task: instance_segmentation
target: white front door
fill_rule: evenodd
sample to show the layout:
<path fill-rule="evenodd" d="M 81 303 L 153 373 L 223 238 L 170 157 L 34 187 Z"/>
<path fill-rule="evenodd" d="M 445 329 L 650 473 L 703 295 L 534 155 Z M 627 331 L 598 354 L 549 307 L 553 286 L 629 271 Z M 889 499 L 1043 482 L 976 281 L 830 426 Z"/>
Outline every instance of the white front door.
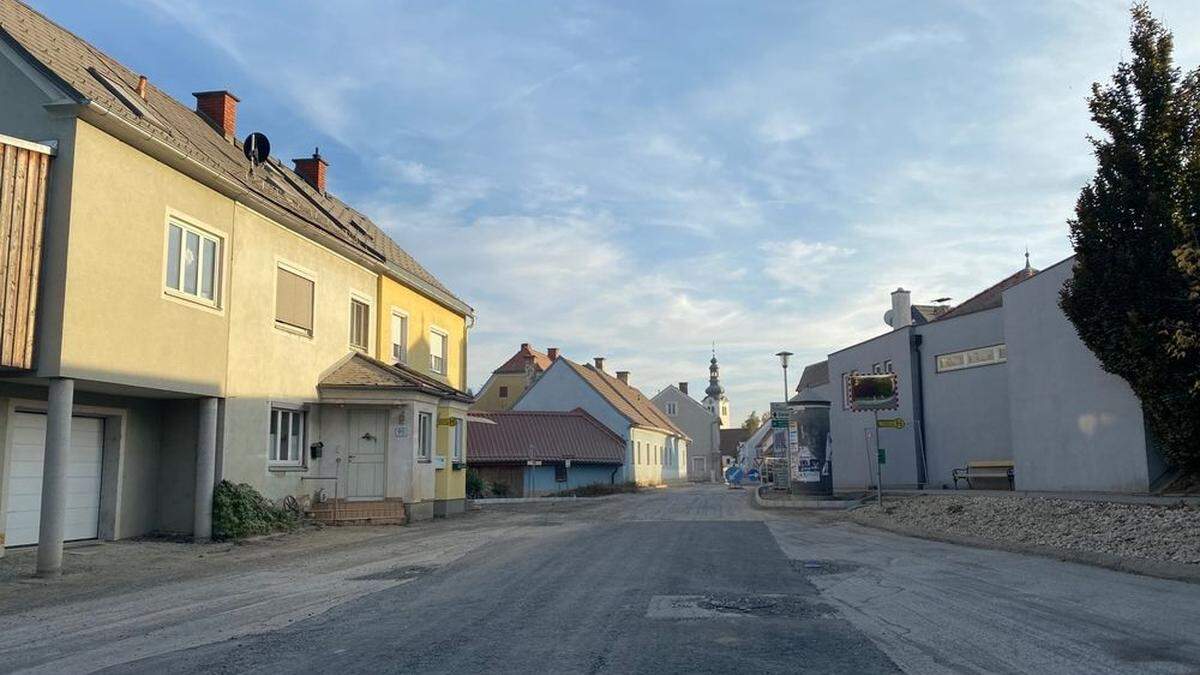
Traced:
<path fill-rule="evenodd" d="M 386 454 L 386 411 L 367 409 L 360 410 L 350 409 L 349 414 L 349 430 L 347 480 L 347 498 L 360 500 L 383 499 L 385 492 Z"/>
<path fill-rule="evenodd" d="M 41 498 L 47 417 L 43 414 L 17 412 L 11 417 L 12 441 L 6 519 L 6 546 L 37 544 L 39 535 Z M 94 418 L 72 417 L 71 446 L 67 459 L 66 506 L 64 540 L 95 539 L 98 534 L 104 420 Z"/>

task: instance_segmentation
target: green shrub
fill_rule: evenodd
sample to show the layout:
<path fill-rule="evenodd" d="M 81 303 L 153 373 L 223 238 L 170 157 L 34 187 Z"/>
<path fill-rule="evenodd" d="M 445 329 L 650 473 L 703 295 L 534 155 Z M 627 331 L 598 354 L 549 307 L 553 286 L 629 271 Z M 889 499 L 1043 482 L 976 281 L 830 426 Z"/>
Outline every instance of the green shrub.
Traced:
<path fill-rule="evenodd" d="M 556 493 L 551 496 L 578 497 L 596 497 L 614 494 L 639 492 L 639 486 L 634 482 L 627 482 L 616 484 L 592 484 L 566 490 Z"/>
<path fill-rule="evenodd" d="M 222 480 L 216 487 L 213 500 L 213 537 L 219 540 L 241 539 L 250 536 L 266 534 L 277 531 L 290 531 L 299 525 L 297 516 L 286 508 L 277 507 L 248 484 L 234 484 L 227 480 Z"/>
<path fill-rule="evenodd" d="M 486 488 L 485 483 L 476 470 L 468 468 L 466 478 L 466 493 L 468 498 L 475 499 L 481 498 Z"/>
<path fill-rule="evenodd" d="M 490 490 L 493 497 L 506 497 L 509 493 L 509 486 L 505 483 L 490 483 Z"/>

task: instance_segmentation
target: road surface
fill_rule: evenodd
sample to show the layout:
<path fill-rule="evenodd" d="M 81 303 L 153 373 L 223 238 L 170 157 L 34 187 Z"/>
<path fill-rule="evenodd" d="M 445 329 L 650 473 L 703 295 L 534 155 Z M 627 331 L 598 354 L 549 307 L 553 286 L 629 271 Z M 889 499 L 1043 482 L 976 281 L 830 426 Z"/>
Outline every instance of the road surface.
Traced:
<path fill-rule="evenodd" d="M 0 598 L 0 671 L 153 673 L 226 672 L 894 672 L 1185 673 L 1200 670 L 1200 586 L 1142 577 L 1047 559 L 910 539 L 863 528 L 837 518 L 750 509 L 747 492 L 697 486 L 567 504 L 506 506 L 448 521 L 380 530 L 383 534 L 338 548 L 291 554 L 284 543 L 271 556 L 215 574 L 120 586 L 111 593 L 6 611 Z"/>

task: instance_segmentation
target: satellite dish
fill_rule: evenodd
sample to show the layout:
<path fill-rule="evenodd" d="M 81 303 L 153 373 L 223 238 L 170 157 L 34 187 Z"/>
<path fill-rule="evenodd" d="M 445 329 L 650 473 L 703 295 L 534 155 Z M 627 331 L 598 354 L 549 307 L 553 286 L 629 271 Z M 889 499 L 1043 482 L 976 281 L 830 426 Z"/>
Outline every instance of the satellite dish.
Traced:
<path fill-rule="evenodd" d="M 889 326 L 893 326 L 894 311 L 890 309 L 885 312 L 883 317 L 884 323 Z"/>
<path fill-rule="evenodd" d="M 270 143 L 267 137 L 263 133 L 257 132 L 253 132 L 246 137 L 243 146 L 243 150 L 246 158 L 256 166 L 266 161 L 270 153 Z"/>

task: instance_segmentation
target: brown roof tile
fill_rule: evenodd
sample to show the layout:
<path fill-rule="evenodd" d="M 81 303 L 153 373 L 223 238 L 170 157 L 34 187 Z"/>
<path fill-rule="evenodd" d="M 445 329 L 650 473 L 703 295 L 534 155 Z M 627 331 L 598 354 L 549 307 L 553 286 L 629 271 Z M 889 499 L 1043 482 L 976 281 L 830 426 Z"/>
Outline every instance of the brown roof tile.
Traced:
<path fill-rule="evenodd" d="M 468 394 L 401 364 L 390 365 L 360 353 L 355 352 L 335 366 L 319 383 L 319 388 L 380 389 L 389 389 L 411 391 L 469 403 L 473 400 Z"/>
<path fill-rule="evenodd" d="M 602 371 L 598 370 L 592 365 L 582 365 L 565 358 L 561 358 L 602 396 L 636 426 L 640 426 L 655 429 L 685 438 L 689 438 L 671 420 L 637 389 Z"/>
<path fill-rule="evenodd" d="M 526 363 L 532 361 L 535 371 L 545 371 L 552 363 L 548 355 L 534 349 L 527 343 L 523 343 L 516 353 L 492 373 L 497 374 L 524 373 Z"/>
<path fill-rule="evenodd" d="M 513 411 L 503 412 L 472 413 L 471 417 L 489 420 L 496 424 L 468 421 L 468 464 L 523 461 L 529 460 L 558 461 L 569 459 L 574 463 L 602 463 L 619 464 L 624 462 L 625 444 L 622 439 L 581 408 L 570 412 Z"/>

